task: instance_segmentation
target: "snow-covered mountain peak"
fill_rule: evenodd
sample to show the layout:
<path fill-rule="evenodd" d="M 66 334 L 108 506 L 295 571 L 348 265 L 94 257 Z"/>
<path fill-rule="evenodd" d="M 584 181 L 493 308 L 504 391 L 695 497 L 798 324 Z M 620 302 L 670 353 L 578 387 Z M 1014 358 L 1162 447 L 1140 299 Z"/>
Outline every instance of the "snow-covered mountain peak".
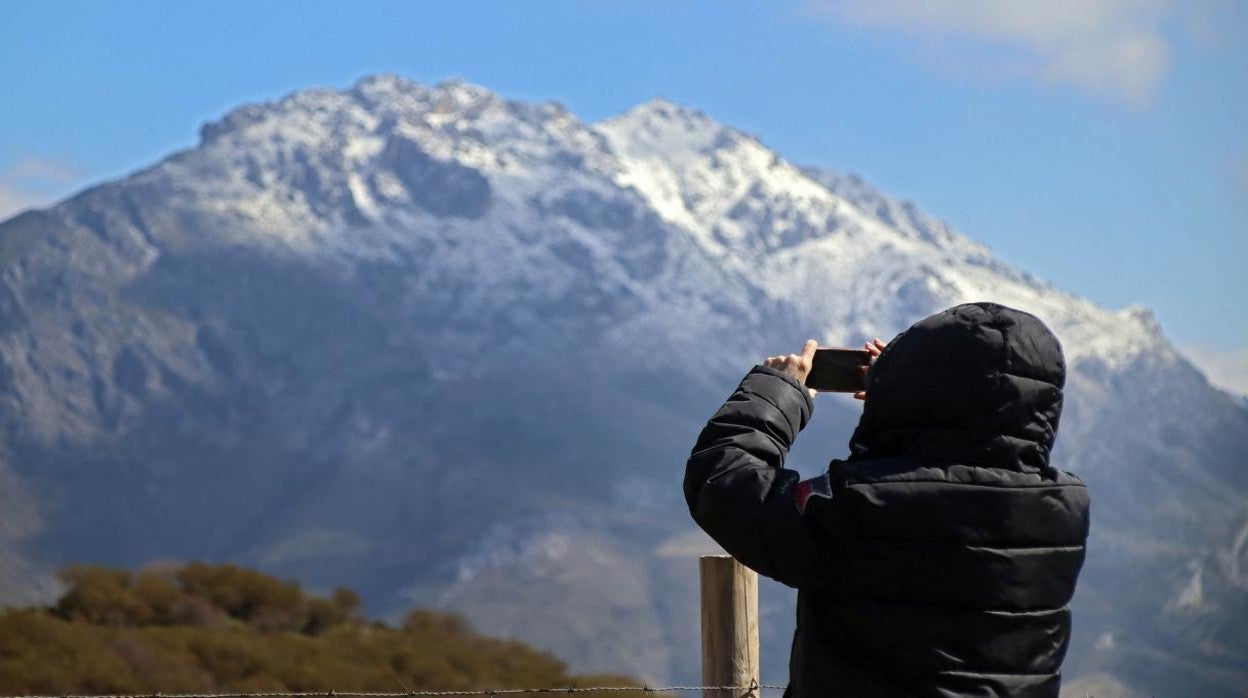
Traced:
<path fill-rule="evenodd" d="M 733 145 L 745 137 L 740 133 L 719 123 L 701 111 L 660 98 L 656 98 L 598 124 L 600 130 L 613 136 L 613 144 L 623 156 L 640 159 L 655 158 L 678 164 Z"/>
<path fill-rule="evenodd" d="M 616 183 L 639 191 L 663 218 L 693 233 L 700 243 L 713 254 L 755 254 L 781 246 L 820 231 L 793 217 L 824 218 L 839 206 L 837 198 L 749 135 L 715 121 L 701 111 L 656 99 L 594 126 L 621 160 Z M 768 219 L 767 226 L 757 226 L 759 216 Z"/>
<path fill-rule="evenodd" d="M 563 104 L 551 101 L 533 103 L 506 99 L 484 87 L 459 78 L 448 79 L 429 87 L 395 75 L 380 75 L 362 79 L 349 91 L 359 103 L 389 124 L 406 123 L 438 127 L 461 128 L 465 130 L 487 128 L 500 122 L 516 121 L 540 128 L 552 124 L 565 126 L 572 121 L 578 123 Z"/>
<path fill-rule="evenodd" d="M 1144 331 L 1153 334 L 1161 334 L 1162 330 L 1161 326 L 1153 310 L 1147 306 L 1139 305 L 1131 305 L 1124 309 L 1121 314 L 1125 317 L 1139 324 Z"/>
<path fill-rule="evenodd" d="M 203 127 L 201 147 L 165 161 L 149 175 L 164 182 L 175 181 L 215 207 L 240 212 L 242 221 L 230 234 L 245 243 L 248 227 L 257 241 L 329 256 L 365 252 L 358 229 L 381 226 L 394 230 L 414 225 L 413 216 L 478 217 L 505 198 L 519 204 L 568 167 L 608 171 L 603 140 L 558 103 L 509 101 L 481 86 L 453 78 L 428 87 L 391 74 L 364 78 L 346 90 L 304 90 L 273 101 L 242 106 Z"/>
<path fill-rule="evenodd" d="M 242 105 L 218 119 L 201 126 L 201 150 L 223 144 L 228 148 L 253 147 L 261 141 L 319 143 L 336 135 L 342 136 L 360 128 L 371 127 L 375 120 L 365 105 L 360 105 L 351 92 L 318 88 L 295 92 L 273 101 Z"/>
<path fill-rule="evenodd" d="M 398 76 L 386 74 L 364 78 L 347 90 L 317 89 L 301 90 L 274 101 L 239 107 L 201 129 L 202 145 L 210 145 L 223 138 L 234 137 L 254 142 L 258 140 L 340 142 L 367 132 L 387 132 L 404 126 L 454 128 L 472 122 L 517 119 L 526 120 L 559 118 L 567 113 L 561 107 L 547 103 L 532 105 L 508 102 L 484 87 L 459 79 L 450 79 L 431 86 L 422 85 Z"/>
<path fill-rule="evenodd" d="M 380 74 L 363 78 L 346 92 L 371 108 L 380 108 L 385 111 L 411 111 L 422 112 L 430 110 L 441 113 L 453 112 L 495 104 L 504 101 L 496 93 L 482 86 L 460 78 L 449 78 L 430 86 L 415 82 L 394 74 Z"/>
<path fill-rule="evenodd" d="M 959 234 L 911 202 L 895 199 L 857 176 L 794 166 L 755 139 L 694 109 L 657 98 L 597 124 L 584 124 L 559 104 L 509 101 L 480 86 L 454 79 L 427 87 L 391 74 L 365 78 L 347 91 L 307 90 L 267 104 L 243 106 L 205 129 L 205 146 L 195 153 L 194 186 L 257 222 L 256 229 L 284 231 L 284 245 L 334 257 L 366 257 L 413 242 L 408 229 L 435 221 L 477 221 L 483 227 L 504 227 L 532 215 L 531 204 L 597 221 L 617 187 L 634 192 L 672 228 L 683 231 L 727 273 L 741 274 L 772 299 L 810 307 L 810 321 L 832 339 L 870 331 L 881 316 L 903 325 L 934 309 L 970 300 L 994 300 L 1035 312 L 1050 322 L 1066 342 L 1072 361 L 1091 354 L 1114 366 L 1165 340 L 1155 322 L 1135 311 L 1112 312 L 1062 292 L 997 259 L 988 248 Z M 381 236 L 359 232 L 381 226 L 394 232 Z"/>
<path fill-rule="evenodd" d="M 363 78 L 349 89 L 349 94 L 370 110 L 424 110 L 431 100 L 431 94 L 435 88 L 392 74 L 380 74 Z"/>

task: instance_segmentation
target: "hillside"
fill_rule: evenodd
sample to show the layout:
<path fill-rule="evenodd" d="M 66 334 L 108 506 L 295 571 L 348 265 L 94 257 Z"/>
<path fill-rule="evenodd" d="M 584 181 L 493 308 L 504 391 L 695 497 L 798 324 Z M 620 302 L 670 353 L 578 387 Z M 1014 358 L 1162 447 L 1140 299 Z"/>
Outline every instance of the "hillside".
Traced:
<path fill-rule="evenodd" d="M 328 599 L 308 594 L 295 585 L 233 565 L 165 565 L 134 572 L 86 565 L 64 570 L 65 591 L 51 608 L 22 608 L 0 612 L 0 695 L 132 694 L 228 691 L 396 691 L 637 685 L 619 676 L 570 676 L 562 662 L 521 643 L 477 635 L 460 617 L 421 610 L 410 611 L 397 628 L 363 619 L 356 593 L 339 587 Z"/>

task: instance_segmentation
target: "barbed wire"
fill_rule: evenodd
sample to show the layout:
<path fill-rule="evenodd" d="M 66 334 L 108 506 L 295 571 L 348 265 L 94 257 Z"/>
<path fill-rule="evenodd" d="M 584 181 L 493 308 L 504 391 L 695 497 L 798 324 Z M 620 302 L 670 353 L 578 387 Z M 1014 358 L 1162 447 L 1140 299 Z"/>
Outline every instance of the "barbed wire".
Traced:
<path fill-rule="evenodd" d="M 749 686 L 675 686 L 659 687 L 637 686 L 613 686 L 544 688 L 443 690 L 439 691 L 421 690 L 394 692 L 324 691 L 286 692 L 232 692 L 210 693 L 160 693 L 134 694 L 76 694 L 0 696 L 0 698 L 336 698 L 400 698 L 434 696 L 483 696 L 601 692 L 635 692 L 656 693 L 711 690 L 728 691 L 783 690 L 785 685 L 762 684 Z"/>
<path fill-rule="evenodd" d="M 638 686 L 607 686 L 585 687 L 575 686 L 559 688 L 478 689 L 446 690 L 439 691 L 425 690 L 382 692 L 340 691 L 262 692 L 175 693 L 115 694 L 77 694 L 2 696 L 0 698 L 401 698 L 435 696 L 494 696 L 528 694 L 546 694 L 600 692 L 633 692 L 660 693 L 680 691 L 741 691 L 752 692 L 757 690 L 786 689 L 785 685 L 761 684 L 753 683 L 747 686 L 674 686 L 660 687 Z"/>

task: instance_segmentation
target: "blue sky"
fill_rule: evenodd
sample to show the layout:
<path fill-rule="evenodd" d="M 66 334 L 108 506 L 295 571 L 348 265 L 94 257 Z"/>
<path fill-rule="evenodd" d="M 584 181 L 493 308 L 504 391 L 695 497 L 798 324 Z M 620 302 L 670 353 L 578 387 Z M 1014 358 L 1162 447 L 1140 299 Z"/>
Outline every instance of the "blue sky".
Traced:
<path fill-rule="evenodd" d="M 365 74 L 390 71 L 427 83 L 458 75 L 512 98 L 558 100 L 586 120 L 600 119 L 658 95 L 696 107 L 751 133 L 792 161 L 859 173 L 891 193 L 915 201 L 1019 267 L 1114 309 L 1137 303 L 1152 307 L 1169 335 L 1227 383 L 1248 387 L 1248 73 L 1248 3 L 1231 0 L 884 0 L 491 2 L 23 2 L 9 0 L 0 11 L 0 218 L 26 206 L 47 204 L 91 183 L 119 176 L 195 143 L 198 126 L 243 102 L 266 100 L 310 86 L 347 86 Z"/>

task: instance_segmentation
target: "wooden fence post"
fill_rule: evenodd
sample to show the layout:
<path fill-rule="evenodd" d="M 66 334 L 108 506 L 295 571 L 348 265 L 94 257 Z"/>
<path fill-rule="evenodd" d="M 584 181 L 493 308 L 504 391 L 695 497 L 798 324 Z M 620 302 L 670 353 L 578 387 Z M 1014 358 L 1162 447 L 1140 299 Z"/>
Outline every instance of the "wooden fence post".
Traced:
<path fill-rule="evenodd" d="M 759 685 L 758 583 L 756 573 L 742 565 L 730 556 L 702 556 L 700 560 L 702 667 L 703 686 L 751 686 Z M 707 690 L 703 692 L 703 698 L 738 698 L 742 696 L 758 698 L 761 690 L 744 688 L 735 692 Z"/>

